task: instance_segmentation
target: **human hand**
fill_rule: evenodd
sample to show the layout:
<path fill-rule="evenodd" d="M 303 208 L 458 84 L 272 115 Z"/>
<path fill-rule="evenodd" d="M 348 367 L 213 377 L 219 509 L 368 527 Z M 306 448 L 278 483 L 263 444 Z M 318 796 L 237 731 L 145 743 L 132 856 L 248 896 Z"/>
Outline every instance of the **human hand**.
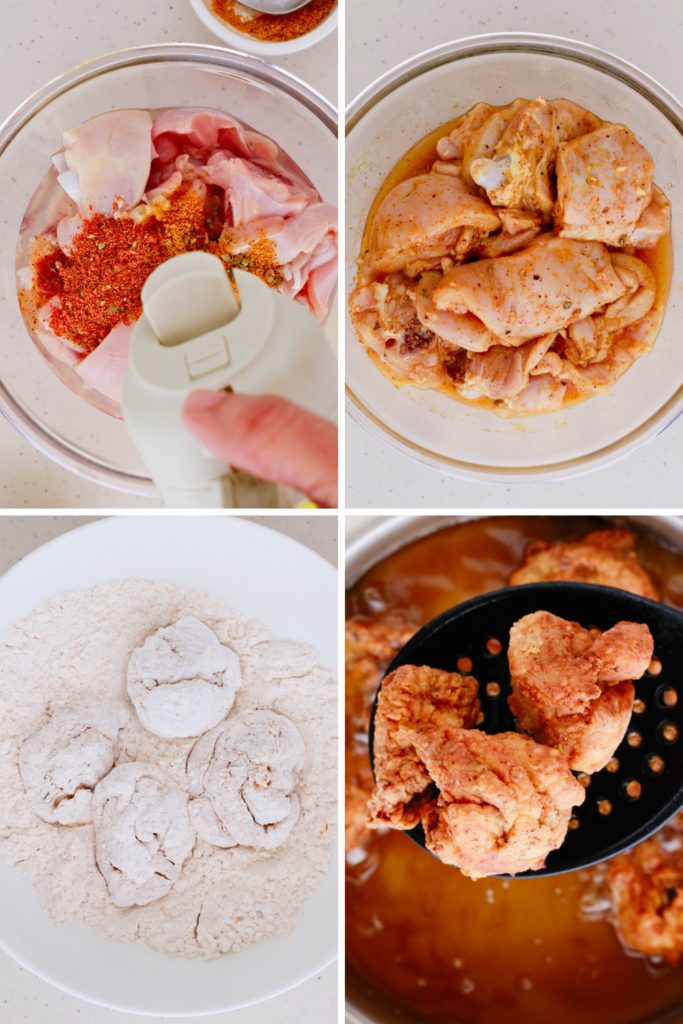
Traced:
<path fill-rule="evenodd" d="M 338 483 L 337 428 L 329 422 L 280 397 L 219 393 L 211 391 L 193 391 L 186 400 L 183 411 L 183 423 L 197 439 L 216 456 L 235 468 L 262 479 L 285 485 L 302 492 L 321 507 L 336 508 Z"/>

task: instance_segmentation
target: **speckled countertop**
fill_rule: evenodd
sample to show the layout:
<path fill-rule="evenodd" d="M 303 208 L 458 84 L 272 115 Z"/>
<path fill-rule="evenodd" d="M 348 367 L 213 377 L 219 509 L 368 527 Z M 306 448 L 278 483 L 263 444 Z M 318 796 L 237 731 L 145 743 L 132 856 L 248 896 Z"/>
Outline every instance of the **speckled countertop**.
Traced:
<path fill-rule="evenodd" d="M 0 68 L 0 123 L 33 92 L 63 72 L 90 59 L 125 48 L 147 44 L 185 41 L 219 46 L 223 43 L 206 29 L 192 10 L 189 0 L 44 0 L 28 3 L 22 0 L 2 0 L 3 41 Z M 55 463 L 34 448 L 0 414 L 0 508 L 163 508 L 161 500 L 128 495 L 82 479 Z M 274 63 L 310 84 L 337 106 L 337 32 L 333 32 L 317 46 L 289 55 L 274 58 Z"/>
<path fill-rule="evenodd" d="M 78 1024 L 145 1024 L 178 1019 L 136 1015 L 103 1008 L 62 992 L 22 967 L 7 954 L 0 949 L 0 1021 L 4 1024 Z M 242 1010 L 202 1017 L 182 1018 L 188 1024 L 313 1024 L 334 1024 L 337 1020 L 338 992 L 338 966 L 335 962 L 314 978 L 278 997 Z M 55 537 L 103 517 L 95 516 L 5 516 L 0 516 L 0 575 L 27 554 Z M 298 541 L 337 566 L 337 516 L 249 516 L 239 517 L 275 529 Z"/>
<path fill-rule="evenodd" d="M 678 97 L 683 97 L 683 70 L 679 45 L 683 29 L 683 7 L 675 0 L 653 0 L 646 9 L 636 0 L 574 0 L 569 4 L 549 3 L 545 0 L 479 0 L 472 4 L 440 0 L 419 4 L 409 0 L 347 0 L 346 98 L 348 102 L 375 79 L 405 59 L 448 40 L 499 31 L 528 31 L 574 38 L 605 49 L 639 66 Z M 346 508 L 569 508 L 673 508 L 682 506 L 683 418 L 640 450 L 608 468 L 566 482 L 523 484 L 514 486 L 481 484 L 454 479 L 411 461 L 374 438 L 346 416 L 347 485 Z"/>

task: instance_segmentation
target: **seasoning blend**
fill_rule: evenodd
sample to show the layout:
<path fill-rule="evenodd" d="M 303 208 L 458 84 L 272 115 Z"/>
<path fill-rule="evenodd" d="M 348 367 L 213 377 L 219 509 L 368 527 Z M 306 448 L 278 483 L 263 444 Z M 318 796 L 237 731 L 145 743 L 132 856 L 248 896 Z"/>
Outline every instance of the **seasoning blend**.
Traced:
<path fill-rule="evenodd" d="M 338 0 L 312 0 L 304 6 L 288 14 L 278 15 L 258 13 L 235 0 L 212 0 L 211 9 L 216 16 L 231 28 L 265 42 L 284 42 L 306 35 L 321 24 L 333 9 Z"/>

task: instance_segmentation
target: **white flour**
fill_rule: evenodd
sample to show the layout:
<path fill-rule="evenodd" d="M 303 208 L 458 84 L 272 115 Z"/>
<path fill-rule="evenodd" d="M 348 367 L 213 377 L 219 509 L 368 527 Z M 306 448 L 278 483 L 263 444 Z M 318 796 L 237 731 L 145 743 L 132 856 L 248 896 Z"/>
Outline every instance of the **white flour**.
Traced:
<path fill-rule="evenodd" d="M 301 644 L 301 657 L 294 659 L 291 645 L 266 645 L 273 639 L 266 624 L 246 621 L 211 595 L 161 582 L 109 581 L 91 590 L 72 590 L 40 604 L 30 617 L 7 630 L 0 642 L 0 828 L 0 856 L 34 884 L 44 910 L 60 925 L 81 917 L 103 939 L 144 943 L 172 955 L 213 957 L 245 948 L 270 936 L 287 937 L 301 920 L 301 903 L 319 887 L 329 866 L 335 827 L 337 743 L 336 687 L 325 669 L 311 668 L 311 648 Z M 93 823 L 74 825 L 49 824 L 33 811 L 18 770 L 19 751 L 25 740 L 48 722 L 47 704 L 55 710 L 77 699 L 126 700 L 131 711 L 130 722 L 121 732 L 117 764 L 137 760 L 155 765 L 187 792 L 186 761 L 197 738 L 163 739 L 145 730 L 127 699 L 126 672 L 132 650 L 158 629 L 186 616 L 196 616 L 239 655 L 243 679 L 231 713 L 267 708 L 292 720 L 305 742 L 305 759 L 296 790 L 302 811 L 287 840 L 274 851 L 238 846 L 223 850 L 199 838 L 171 892 L 146 906 L 115 907 L 95 860 Z M 285 678 L 286 671 L 305 671 L 301 676 Z"/>

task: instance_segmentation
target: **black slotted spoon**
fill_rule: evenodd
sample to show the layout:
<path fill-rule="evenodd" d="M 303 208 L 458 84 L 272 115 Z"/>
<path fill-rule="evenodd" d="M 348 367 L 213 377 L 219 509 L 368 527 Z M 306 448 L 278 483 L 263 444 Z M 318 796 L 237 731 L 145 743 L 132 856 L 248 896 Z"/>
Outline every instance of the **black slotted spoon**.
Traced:
<path fill-rule="evenodd" d="M 654 638 L 654 658 L 662 664 L 660 675 L 646 674 L 635 682 L 635 708 L 626 735 L 612 757 L 619 761 L 616 770 L 603 769 L 589 777 L 585 803 L 573 810 L 573 822 L 561 847 L 548 855 L 545 869 L 520 873 L 517 878 L 559 874 L 588 867 L 632 847 L 655 832 L 683 807 L 683 614 L 669 606 L 614 588 L 582 583 L 554 582 L 523 585 L 495 591 L 458 604 L 428 623 L 401 649 L 384 676 L 405 664 L 422 665 L 458 673 L 458 660 L 468 657 L 473 665 L 466 673 L 477 678 L 484 720 L 478 728 L 490 734 L 517 730 L 507 702 L 511 689 L 507 655 L 510 627 L 523 616 L 541 610 L 604 632 L 621 620 L 647 624 Z M 374 774 L 374 723 L 380 686 L 372 707 L 369 734 L 370 759 Z M 426 850 L 422 824 L 405 833 Z M 485 645 L 492 637 L 503 645 L 500 654 L 491 654 Z M 487 694 L 488 683 L 498 683 L 499 694 Z M 641 785 L 640 795 L 635 798 L 629 794 L 637 790 L 633 783 Z"/>

